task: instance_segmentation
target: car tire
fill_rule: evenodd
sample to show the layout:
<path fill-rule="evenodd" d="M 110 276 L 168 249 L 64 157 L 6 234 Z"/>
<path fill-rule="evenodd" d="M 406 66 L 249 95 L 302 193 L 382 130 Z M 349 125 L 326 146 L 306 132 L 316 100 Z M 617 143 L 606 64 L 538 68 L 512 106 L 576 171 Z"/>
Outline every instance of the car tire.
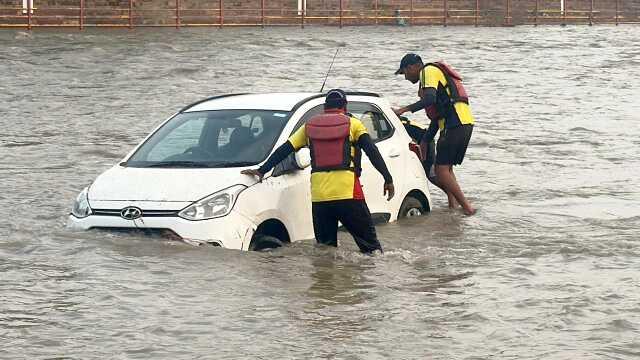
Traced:
<path fill-rule="evenodd" d="M 250 247 L 249 245 L 249 250 L 254 251 L 261 251 L 269 249 L 273 249 L 278 248 L 283 246 L 283 242 L 279 239 L 275 237 L 267 235 L 257 235 L 251 242 Z"/>
<path fill-rule="evenodd" d="M 426 212 L 421 202 L 417 199 L 411 196 L 407 196 L 402 203 L 399 213 L 398 217 L 399 219 L 418 216 L 422 215 Z"/>

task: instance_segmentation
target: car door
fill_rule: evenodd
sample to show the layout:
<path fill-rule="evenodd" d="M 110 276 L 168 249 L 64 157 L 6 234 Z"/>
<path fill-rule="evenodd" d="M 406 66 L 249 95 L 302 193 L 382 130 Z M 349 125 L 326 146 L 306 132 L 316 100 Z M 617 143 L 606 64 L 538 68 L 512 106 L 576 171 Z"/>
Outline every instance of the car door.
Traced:
<path fill-rule="evenodd" d="M 311 168 L 299 169 L 295 162 L 295 154 L 292 154 L 275 166 L 271 176 L 264 182 L 278 190 L 281 194 L 279 202 L 275 208 L 280 209 L 280 215 L 293 240 L 310 239 L 314 237 L 311 208 L 310 178 Z M 292 116 L 290 122 L 296 124 L 292 127 L 286 126 L 277 144 L 283 144 L 294 131 L 316 114 L 321 113 L 324 105 L 316 105 L 321 100 L 313 100 L 299 108 Z"/>
<path fill-rule="evenodd" d="M 355 117 L 361 120 L 367 129 L 370 136 L 382 156 L 389 171 L 393 177 L 397 195 L 401 195 L 401 182 L 399 178 L 403 165 L 404 157 L 402 156 L 401 149 L 394 137 L 395 130 L 393 126 L 382 111 L 374 104 L 362 101 L 352 101 L 348 103 L 348 111 Z M 373 166 L 369 158 L 363 153 L 362 160 L 362 173 L 360 179 L 368 206 L 371 212 L 377 220 L 381 217 L 388 221 L 392 213 L 392 208 L 391 203 L 387 201 L 383 193 L 384 180 L 382 176 Z"/>

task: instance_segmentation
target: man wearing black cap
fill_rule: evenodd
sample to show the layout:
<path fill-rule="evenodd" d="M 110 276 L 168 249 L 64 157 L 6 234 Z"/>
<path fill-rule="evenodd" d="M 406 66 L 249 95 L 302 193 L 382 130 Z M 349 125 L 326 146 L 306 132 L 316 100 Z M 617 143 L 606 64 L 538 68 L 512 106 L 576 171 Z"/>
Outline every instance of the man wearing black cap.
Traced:
<path fill-rule="evenodd" d="M 350 232 L 361 252 L 370 253 L 377 250 L 382 251 L 362 189 L 355 171 L 355 162 L 356 146 L 364 150 L 374 166 L 383 176 L 385 181 L 383 192 L 390 200 L 394 195 L 393 181 L 384 161 L 362 122 L 346 114 L 347 100 L 346 94 L 340 88 L 328 91 L 325 100 L 324 113 L 315 116 L 291 135 L 287 142 L 279 147 L 259 169 L 242 170 L 241 174 L 257 176 L 262 180 L 263 176 L 290 154 L 306 146 L 310 147 L 312 172 L 311 179 L 312 211 L 314 231 L 316 242 L 337 247 L 337 236 L 338 220 Z"/>
<path fill-rule="evenodd" d="M 461 206 L 465 215 L 472 215 L 477 211 L 466 198 L 459 185 L 453 170 L 453 165 L 462 164 L 473 129 L 474 119 L 471 113 L 467 94 L 462 84 L 462 78 L 454 69 L 442 62 L 429 63 L 425 65 L 420 57 L 413 53 L 408 53 L 401 60 L 400 65 L 395 74 L 404 74 L 405 79 L 413 83 L 419 83 L 418 95 L 420 100 L 415 103 L 393 110 L 398 116 L 408 111 L 415 112 L 421 109 L 425 110 L 431 122 L 423 138 L 423 143 L 428 143 L 434 139 L 436 133 L 440 130 L 440 136 L 437 143 L 436 160 L 435 170 L 438 183 L 447 193 L 452 195 Z M 455 206 L 455 202 L 449 201 L 450 208 Z"/>

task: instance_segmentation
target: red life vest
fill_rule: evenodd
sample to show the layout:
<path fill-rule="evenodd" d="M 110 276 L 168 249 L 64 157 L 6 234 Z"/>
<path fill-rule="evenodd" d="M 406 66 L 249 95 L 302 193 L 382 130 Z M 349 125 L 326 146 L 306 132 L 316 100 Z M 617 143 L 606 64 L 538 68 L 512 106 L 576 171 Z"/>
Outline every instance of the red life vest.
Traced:
<path fill-rule="evenodd" d="M 460 102 L 469 103 L 467 93 L 462 83 L 462 79 L 458 72 L 448 65 L 443 62 L 436 62 L 425 65 L 426 66 L 433 65 L 442 71 L 447 82 L 447 87 L 451 95 L 447 95 L 448 100 L 444 101 L 437 99 L 435 103 L 425 109 L 428 117 L 432 120 L 438 120 L 446 116 L 450 111 L 455 103 Z"/>
<path fill-rule="evenodd" d="M 344 114 L 338 113 L 326 113 L 314 116 L 306 125 L 305 131 L 310 143 L 311 162 L 312 172 L 320 171 L 343 170 L 352 169 L 351 163 L 350 118 Z"/>

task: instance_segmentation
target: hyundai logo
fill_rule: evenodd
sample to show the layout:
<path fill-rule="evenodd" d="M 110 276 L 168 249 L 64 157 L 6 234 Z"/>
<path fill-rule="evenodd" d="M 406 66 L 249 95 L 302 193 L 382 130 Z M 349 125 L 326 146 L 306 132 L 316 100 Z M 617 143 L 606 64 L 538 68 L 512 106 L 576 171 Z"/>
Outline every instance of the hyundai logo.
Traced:
<path fill-rule="evenodd" d="M 140 218 L 142 215 L 142 211 L 140 208 L 136 207 L 127 207 L 123 209 L 122 209 L 120 213 L 120 216 L 125 219 L 130 220 L 134 220 Z"/>

